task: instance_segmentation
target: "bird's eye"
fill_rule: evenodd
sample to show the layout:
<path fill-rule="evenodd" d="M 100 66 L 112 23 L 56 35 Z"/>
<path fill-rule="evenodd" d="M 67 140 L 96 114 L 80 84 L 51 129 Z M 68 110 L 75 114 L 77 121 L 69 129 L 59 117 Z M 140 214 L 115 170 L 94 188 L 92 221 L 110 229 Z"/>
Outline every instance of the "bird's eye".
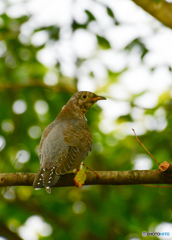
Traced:
<path fill-rule="evenodd" d="M 84 94 L 83 96 L 82 94 L 82 98 L 86 99 L 87 97 L 88 96 Z"/>

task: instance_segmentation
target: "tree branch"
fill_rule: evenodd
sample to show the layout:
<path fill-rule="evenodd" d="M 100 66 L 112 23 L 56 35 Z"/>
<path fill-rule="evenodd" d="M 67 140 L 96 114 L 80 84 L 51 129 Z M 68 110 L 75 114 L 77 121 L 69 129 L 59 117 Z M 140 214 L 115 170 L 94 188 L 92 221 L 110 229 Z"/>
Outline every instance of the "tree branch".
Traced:
<path fill-rule="evenodd" d="M 172 180 L 171 173 L 172 175 L 171 164 L 168 170 L 167 168 L 167 171 L 155 170 L 143 170 L 121 171 L 96 171 L 96 173 L 101 177 L 99 178 L 98 179 L 94 172 L 86 172 L 87 177 L 84 185 L 125 185 L 148 184 L 172 184 Z M 34 173 L 4 173 L 0 174 L 0 187 L 13 186 L 32 186 L 34 178 L 37 175 Z M 55 187 L 62 187 L 75 186 L 74 180 L 74 174 L 70 173 L 71 174 L 66 174 L 61 176 Z"/>
<path fill-rule="evenodd" d="M 66 92 L 73 93 L 77 91 L 78 90 L 74 87 L 63 85 L 58 84 L 58 85 L 53 86 L 49 86 L 45 84 L 38 82 L 37 82 L 33 80 L 32 81 L 32 82 L 28 84 L 18 83 L 19 84 L 8 83 L 0 84 L 0 91 L 11 89 L 9 90 L 16 90 L 24 88 L 37 88 L 35 87 L 49 89 L 54 91 L 55 92 Z"/>
<path fill-rule="evenodd" d="M 168 3 L 164 0 L 155 0 L 157 1 L 149 0 L 131 0 L 155 18 L 168 27 L 172 29 L 172 4 L 170 3 Z"/>
<path fill-rule="evenodd" d="M 1 221 L 0 223 L 0 236 L 1 236 L 5 237 L 2 239 L 9 239 L 22 240 L 17 234 L 17 233 L 11 231 L 6 227 L 8 226 L 5 226 Z"/>

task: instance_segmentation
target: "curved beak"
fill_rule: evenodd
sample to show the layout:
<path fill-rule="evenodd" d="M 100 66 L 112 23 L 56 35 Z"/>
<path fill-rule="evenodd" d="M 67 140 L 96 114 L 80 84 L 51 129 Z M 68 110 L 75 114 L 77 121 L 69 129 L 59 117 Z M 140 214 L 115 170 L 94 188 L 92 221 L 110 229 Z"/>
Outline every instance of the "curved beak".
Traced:
<path fill-rule="evenodd" d="M 90 99 L 90 100 L 95 102 L 101 100 L 106 100 L 106 98 L 102 96 L 96 96 Z"/>

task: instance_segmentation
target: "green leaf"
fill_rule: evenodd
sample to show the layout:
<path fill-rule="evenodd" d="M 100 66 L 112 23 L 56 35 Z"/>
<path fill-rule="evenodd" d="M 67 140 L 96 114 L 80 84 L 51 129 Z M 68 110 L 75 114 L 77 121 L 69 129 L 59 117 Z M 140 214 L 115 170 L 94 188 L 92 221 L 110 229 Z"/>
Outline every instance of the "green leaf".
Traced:
<path fill-rule="evenodd" d="M 86 10 L 85 11 L 85 12 L 87 15 L 89 19 L 89 23 L 91 21 L 95 21 L 96 20 L 94 16 L 90 11 Z"/>
<path fill-rule="evenodd" d="M 107 12 L 109 16 L 115 19 L 113 11 L 108 7 L 107 8 Z"/>
<path fill-rule="evenodd" d="M 74 181 L 77 187 L 78 186 L 80 189 L 82 186 L 85 182 L 86 178 L 86 174 L 84 169 L 80 170 L 79 170 L 76 175 L 74 179 Z"/>
<path fill-rule="evenodd" d="M 107 49 L 111 48 L 110 44 L 107 40 L 106 38 L 105 40 L 105 38 L 98 35 L 97 34 L 97 39 L 99 44 L 103 49 Z"/>

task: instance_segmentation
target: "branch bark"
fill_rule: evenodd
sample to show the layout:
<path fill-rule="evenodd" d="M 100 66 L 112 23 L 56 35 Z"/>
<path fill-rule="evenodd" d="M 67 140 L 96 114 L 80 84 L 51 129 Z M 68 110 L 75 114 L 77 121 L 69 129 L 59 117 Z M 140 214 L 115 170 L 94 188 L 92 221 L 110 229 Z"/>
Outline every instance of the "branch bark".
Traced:
<path fill-rule="evenodd" d="M 131 0 L 143 9 L 166 26 L 172 29 L 172 4 L 170 3 L 168 3 L 164 0 L 159 0 L 155 1 L 151 0 Z"/>
<path fill-rule="evenodd" d="M 96 173 L 101 177 L 99 178 L 98 179 L 94 172 L 86 172 L 87 177 L 84 185 L 125 185 L 148 184 L 172 184 L 172 177 L 171 164 L 170 167 L 167 171 L 155 170 L 143 170 L 121 171 L 96 171 Z M 0 174 L 0 187 L 15 186 L 32 186 L 34 178 L 37 175 L 34 173 L 4 173 Z M 54 187 L 62 187 L 75 186 L 74 180 L 74 174 L 71 173 L 69 174 L 62 175 L 57 183 Z"/>
<path fill-rule="evenodd" d="M 49 89 L 54 91 L 55 92 L 66 92 L 73 93 L 77 91 L 78 90 L 74 87 L 62 85 L 59 84 L 55 86 L 49 86 L 45 84 L 35 81 L 37 80 L 32 79 L 31 83 L 27 84 L 18 83 L 20 84 L 7 83 L 1 84 L 0 82 L 0 91 L 8 90 L 8 89 L 16 91 L 14 90 L 16 90 L 24 88 L 37 88 L 35 87 Z"/>

